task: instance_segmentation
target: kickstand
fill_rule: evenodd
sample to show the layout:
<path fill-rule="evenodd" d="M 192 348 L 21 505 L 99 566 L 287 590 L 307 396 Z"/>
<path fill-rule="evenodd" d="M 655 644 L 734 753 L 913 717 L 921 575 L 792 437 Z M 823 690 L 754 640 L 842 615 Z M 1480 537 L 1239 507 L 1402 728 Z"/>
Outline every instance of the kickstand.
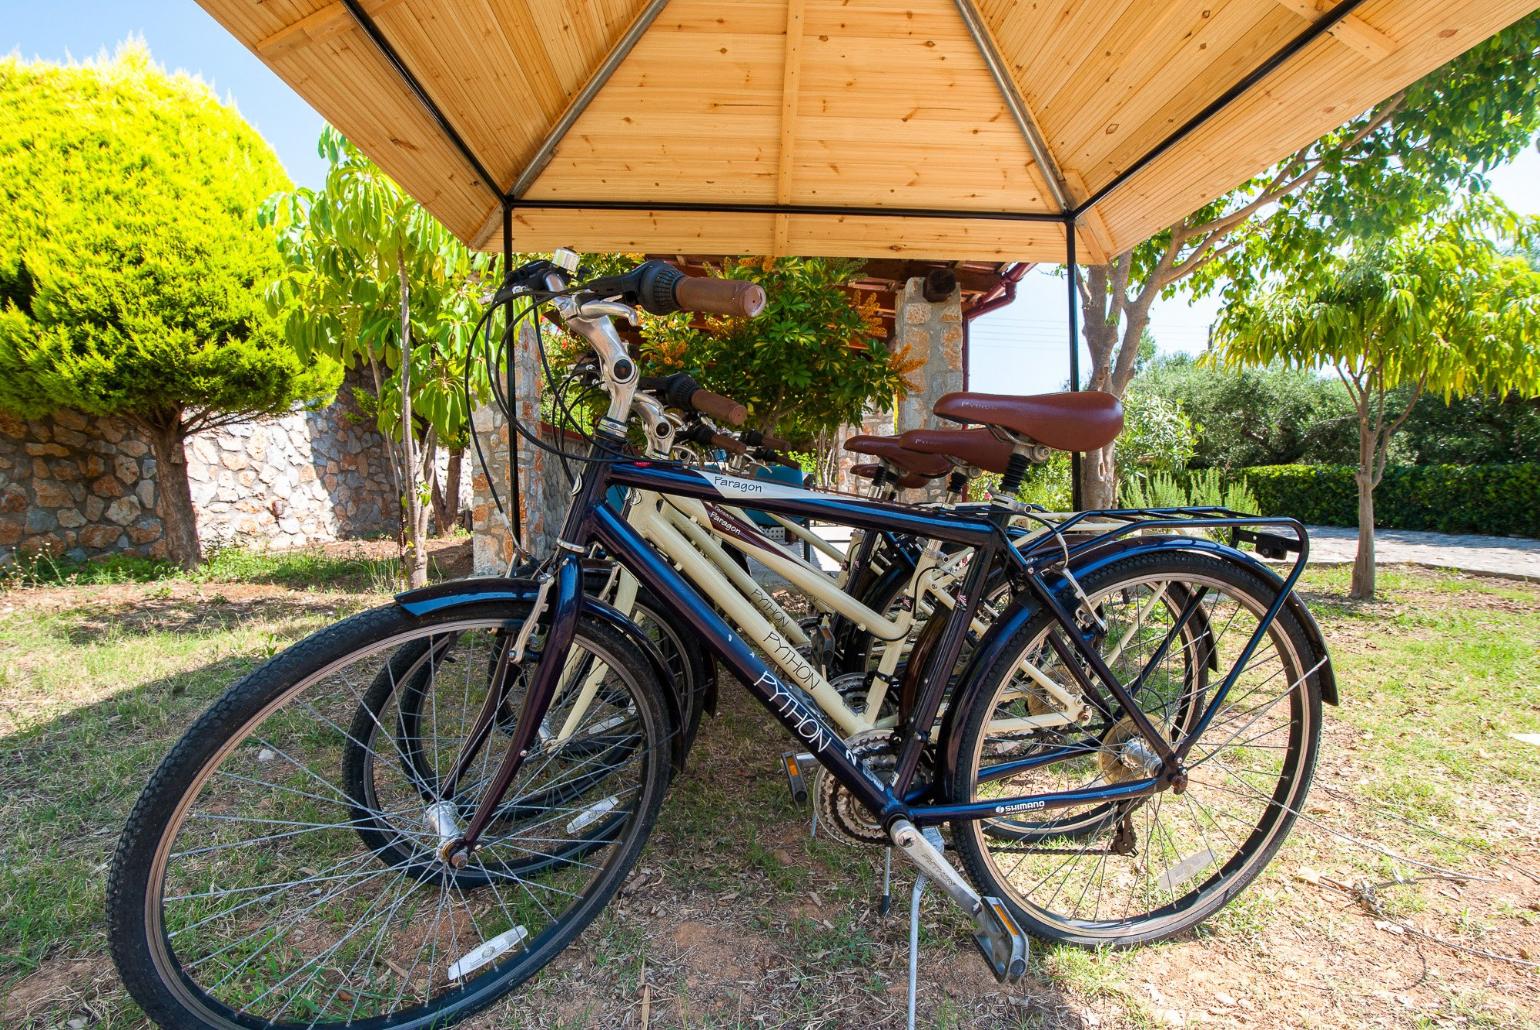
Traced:
<path fill-rule="evenodd" d="M 892 849 L 891 845 L 884 849 L 884 861 L 881 898 L 879 906 L 879 916 L 885 918 L 891 913 L 891 875 Z"/>
<path fill-rule="evenodd" d="M 912 893 L 910 917 L 908 977 L 907 1012 L 907 1030 L 916 1030 L 916 1007 L 919 923 L 920 905 L 923 892 L 929 881 L 922 872 L 917 877 Z"/>

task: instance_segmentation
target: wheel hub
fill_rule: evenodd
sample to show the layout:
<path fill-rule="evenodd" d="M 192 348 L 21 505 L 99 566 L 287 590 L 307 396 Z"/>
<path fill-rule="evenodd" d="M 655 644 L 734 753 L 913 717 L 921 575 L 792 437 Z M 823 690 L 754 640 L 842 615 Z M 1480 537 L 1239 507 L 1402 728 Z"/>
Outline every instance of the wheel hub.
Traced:
<path fill-rule="evenodd" d="M 1126 717 L 1114 724 L 1102 740 L 1099 761 L 1103 779 L 1109 784 L 1119 784 L 1158 776 L 1162 769 L 1162 762 L 1130 718 Z M 1151 721 L 1163 737 L 1169 739 L 1169 729 L 1160 721 Z"/>

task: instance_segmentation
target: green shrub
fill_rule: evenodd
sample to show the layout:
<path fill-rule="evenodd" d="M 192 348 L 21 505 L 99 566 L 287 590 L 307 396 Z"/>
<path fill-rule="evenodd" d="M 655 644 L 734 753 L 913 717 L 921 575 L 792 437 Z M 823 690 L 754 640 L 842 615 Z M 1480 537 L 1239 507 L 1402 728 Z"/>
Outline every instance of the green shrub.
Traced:
<path fill-rule="evenodd" d="M 1540 537 L 1540 463 L 1514 463 L 1510 464 L 1390 466 L 1375 493 L 1376 524 L 1382 528 Z M 1237 473 L 1255 494 L 1262 513 L 1292 516 L 1308 523 L 1355 527 L 1357 520 L 1357 492 L 1351 465 L 1283 465 L 1248 468 Z"/>
<path fill-rule="evenodd" d="M 1121 493 L 1123 506 L 1135 508 L 1205 507 L 1223 507 L 1246 513 L 1258 512 L 1258 499 L 1244 480 L 1234 479 L 1225 482 L 1219 469 L 1202 469 L 1181 477 L 1160 471 L 1146 477 L 1129 478 L 1124 481 Z"/>
<path fill-rule="evenodd" d="M 1182 475 L 1160 472 L 1145 476 L 1125 478 L 1120 493 L 1122 506 L 1132 508 L 1221 507 L 1244 513 L 1256 513 L 1258 502 L 1244 481 L 1234 479 L 1225 482 L 1219 469 L 1205 469 Z M 1216 527 L 1206 530 L 1190 531 L 1222 542 L 1228 542 L 1230 530 Z"/>

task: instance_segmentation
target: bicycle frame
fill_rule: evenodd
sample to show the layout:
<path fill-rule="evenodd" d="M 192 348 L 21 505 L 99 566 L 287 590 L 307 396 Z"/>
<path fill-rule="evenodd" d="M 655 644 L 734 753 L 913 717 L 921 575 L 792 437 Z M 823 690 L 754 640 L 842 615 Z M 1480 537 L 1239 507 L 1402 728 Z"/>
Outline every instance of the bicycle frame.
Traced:
<path fill-rule="evenodd" d="M 956 607 L 952 594 L 963 578 L 958 566 L 971 552 L 959 551 L 943 559 L 935 540 L 908 557 L 904 594 L 913 599 L 913 606 L 891 618 L 867 607 L 845 589 L 844 577 L 831 577 L 761 534 L 740 508 L 688 499 L 670 500 L 652 491 L 633 491 L 625 508 L 626 520 L 679 567 L 687 568 L 690 581 L 743 633 L 753 639 L 783 672 L 810 693 L 823 711 L 847 737 L 892 724 L 879 713 L 893 683 L 899 661 L 916 634 L 939 609 Z M 808 644 L 808 636 L 774 599 L 728 556 L 723 540 L 750 555 L 793 584 L 819 610 L 853 626 L 880 644 L 861 710 L 851 706 L 818 669 L 805 660 L 799 650 Z M 1058 683 L 1024 660 L 1021 669 L 1061 706 L 1061 712 L 1017 719 L 1012 729 L 1031 727 L 1045 729 L 1072 723 L 1084 707 L 1073 688 Z M 1027 547 L 1048 530 L 1041 527 L 1026 533 L 1012 526 L 1012 547 Z M 976 616 L 968 627 L 980 638 L 987 631 L 988 623 Z M 772 633 L 745 611 L 744 601 L 771 623 Z M 884 535 L 897 548 L 892 532 L 863 534 L 863 543 Z M 802 528 L 791 520 L 773 513 L 769 516 L 782 525 Z M 635 578 L 622 572 L 619 583 L 635 588 Z M 856 548 L 863 560 L 870 557 L 870 548 Z M 987 514 L 988 506 L 973 506 L 972 513 Z M 617 597 L 616 606 L 624 613 L 628 605 Z M 886 497 L 873 495 L 872 500 L 891 500 L 891 491 Z M 1063 521 L 1069 515 L 1044 516 Z"/>
<path fill-rule="evenodd" d="M 845 737 L 892 725 L 880 713 L 901 658 L 917 632 L 938 610 L 956 607 L 951 591 L 961 582 L 960 559 L 972 552 L 960 551 L 942 561 L 935 541 L 924 547 L 907 567 L 906 593 L 914 605 L 891 618 L 869 608 L 841 588 L 841 583 L 761 535 L 738 508 L 688 499 L 669 499 L 651 491 L 634 491 L 625 509 L 625 520 L 687 575 L 697 590 L 723 612 L 727 620 L 768 654 L 776 666 L 809 694 Z M 861 709 L 854 708 L 820 670 L 802 656 L 801 649 L 809 643 L 807 635 L 774 599 L 728 556 L 723 540 L 742 550 L 790 582 L 820 610 L 857 626 L 880 645 Z M 1062 706 L 1062 712 L 1027 717 L 1011 728 L 1048 728 L 1070 724 L 1084 707 L 1073 691 L 1024 661 L 1022 669 Z M 634 598 L 636 581 L 628 572 L 621 572 L 617 582 Z M 987 622 L 975 617 L 968 627 L 980 638 L 988 630 Z M 1033 535 L 1025 534 L 1012 541 L 1015 548 L 1029 545 Z M 614 603 L 623 613 L 628 611 L 629 598 L 618 595 Z"/>
<path fill-rule="evenodd" d="M 749 691 L 835 778 L 886 825 L 903 818 L 918 826 L 1137 799 L 1170 787 L 1185 754 L 1221 706 L 1228 691 L 1286 601 L 1304 563 L 1303 532 L 1297 565 L 1192 732 L 1173 748 L 1145 718 L 1129 692 L 1077 627 L 1073 588 L 1051 568 L 1063 559 L 1055 539 L 1024 551 L 1011 546 L 1004 532 L 1012 513 L 1004 507 L 984 518 L 807 491 L 649 460 L 614 460 L 622 440 L 601 433 L 591 456 L 596 461 L 582 474 L 541 590 L 550 592 L 547 638 L 512 741 L 461 841 L 473 844 L 515 774 L 554 695 L 582 602 L 579 557 L 596 541 L 736 674 Z M 717 503 L 751 503 L 757 509 L 974 547 L 975 558 L 924 666 L 932 671 L 954 669 L 988 573 L 1003 556 L 1012 575 L 1067 633 L 1049 635 L 1062 658 L 1078 657 L 1090 670 L 1078 684 L 1088 697 L 1098 696 L 1096 681 L 1131 720 L 1168 769 L 1159 776 L 1059 792 L 944 805 L 926 801 L 935 785 L 911 789 L 950 677 L 938 674 L 921 682 L 908 722 L 898 729 L 898 762 L 891 783 L 877 776 L 846 745 L 840 733 L 799 687 L 787 684 L 680 573 L 621 514 L 600 502 L 612 485 Z M 1083 554 L 1154 521 L 1194 528 L 1299 524 L 1293 520 L 1247 517 L 1217 510 L 1209 519 L 1197 511 L 1109 513 L 1129 519 L 1128 524 L 1077 548 Z M 1082 749 L 1066 748 L 1004 765 L 989 778 L 1072 757 Z M 1003 618 L 990 632 L 995 637 L 1020 623 Z M 1171 629 L 1173 639 L 1193 613 L 1191 604 Z M 1074 515 L 1070 522 L 1108 513 Z"/>
<path fill-rule="evenodd" d="M 1015 511 L 1008 504 L 994 503 L 985 514 L 911 508 L 882 501 L 824 494 L 626 455 L 627 418 L 637 398 L 638 372 L 610 319 L 634 319 L 634 311 L 620 302 L 556 299 L 563 323 L 588 341 L 601 362 L 610 402 L 577 481 L 555 551 L 543 565 L 532 619 L 499 655 L 488 696 L 446 783 L 449 791 L 482 745 L 537 618 L 546 622 L 546 637 L 506 750 L 462 836 L 441 846 L 441 858 L 463 865 L 532 748 L 561 682 L 584 602 L 581 559 L 596 542 L 712 651 L 849 792 L 909 848 L 918 840 L 917 826 L 1142 798 L 1162 790 L 1186 788 L 1185 756 L 1217 712 L 1280 611 L 1288 603 L 1309 551 L 1303 527 L 1296 520 L 1249 517 L 1219 509 L 1134 512 L 1085 512 L 1074 515 L 1036 547 L 1013 548 L 1008 531 Z M 898 760 L 888 783 L 857 757 L 799 686 L 785 684 L 675 567 L 602 499 L 612 485 L 729 506 L 750 503 L 758 510 L 973 548 L 973 558 L 944 623 L 930 619 L 905 672 L 905 721 L 894 730 Z M 1140 520 L 1199 528 L 1227 525 L 1238 538 L 1243 526 L 1282 525 L 1294 530 L 1299 559 L 1193 729 L 1173 746 L 1153 725 L 1076 621 L 1085 598 L 1070 570 L 1071 561 L 1140 528 Z M 1142 779 L 1067 791 L 952 804 L 924 803 L 928 794 L 945 789 L 950 768 L 941 764 L 933 783 L 911 790 L 989 575 L 1001 559 L 1018 598 L 1008 617 L 995 620 L 977 651 L 942 730 L 942 764 L 956 759 L 952 715 L 970 699 L 971 671 L 1022 623 L 1022 612 L 1048 612 L 1059 628 L 1046 638 L 1088 700 L 1109 714 L 1120 710 L 1161 763 L 1157 772 Z M 1098 515 L 1129 523 L 1066 552 L 1063 532 Z M 1013 772 L 1086 753 L 1070 746 L 1001 766 Z M 1157 661 L 1201 605 L 1200 591 L 1186 605 L 1156 652 Z M 961 901 L 969 891 L 928 845 L 923 846 L 938 876 L 950 872 Z M 779 639 L 757 611 L 739 612 L 769 643 Z M 563 290 L 564 278 L 553 271 L 545 276 L 552 290 Z M 1024 590 L 1036 605 L 1028 609 L 1020 599 Z M 1153 662 L 1132 683 L 1137 690 Z M 1227 554 L 1257 565 L 1236 549 Z M 1099 697 L 1097 681 L 1112 698 Z M 994 767 L 978 773 L 995 779 Z"/>

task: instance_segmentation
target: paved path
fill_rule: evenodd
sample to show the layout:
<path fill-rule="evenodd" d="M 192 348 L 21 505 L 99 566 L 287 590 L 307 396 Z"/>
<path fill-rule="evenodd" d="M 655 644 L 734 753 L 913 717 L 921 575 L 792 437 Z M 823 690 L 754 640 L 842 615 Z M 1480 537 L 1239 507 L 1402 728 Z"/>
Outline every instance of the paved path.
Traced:
<path fill-rule="evenodd" d="M 1376 561 L 1378 565 L 1407 564 L 1540 581 L 1540 540 L 1511 537 L 1447 534 L 1398 530 L 1378 530 L 1376 534 Z M 1311 537 L 1311 564 L 1351 564 L 1356 553 L 1357 531 L 1349 528 L 1313 526 L 1307 528 Z"/>

